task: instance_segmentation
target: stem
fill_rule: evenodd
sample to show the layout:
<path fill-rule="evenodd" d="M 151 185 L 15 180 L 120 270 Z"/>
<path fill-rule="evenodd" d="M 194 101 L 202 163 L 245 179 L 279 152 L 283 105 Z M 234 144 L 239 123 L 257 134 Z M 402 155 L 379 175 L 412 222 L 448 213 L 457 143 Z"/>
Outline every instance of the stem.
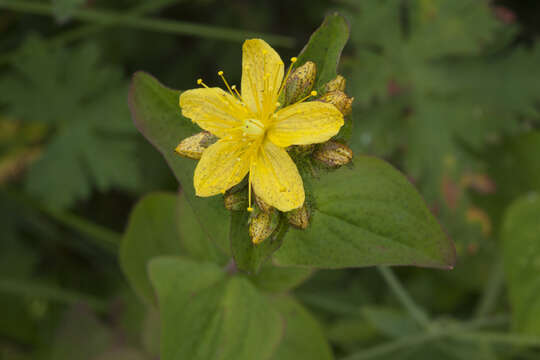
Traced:
<path fill-rule="evenodd" d="M 106 311 L 108 307 L 107 303 L 100 299 L 88 295 L 75 292 L 48 285 L 34 283 L 23 280 L 0 279 L 0 292 L 18 296 L 24 296 L 43 299 L 45 300 L 57 302 L 65 304 L 84 303 L 91 307 L 97 311 Z"/>
<path fill-rule="evenodd" d="M 483 295 L 478 304 L 474 316 L 478 318 L 483 317 L 487 315 L 494 310 L 497 304 L 497 301 L 503 289 L 504 283 L 504 270 L 502 262 L 499 261 L 493 265 L 490 276 L 486 285 L 483 292 Z"/>
<path fill-rule="evenodd" d="M 109 25 L 113 24 L 130 28 L 166 33 L 175 34 L 190 35 L 204 38 L 208 38 L 242 42 L 247 38 L 264 38 L 275 46 L 291 48 L 295 42 L 293 38 L 284 36 L 235 30 L 228 28 L 218 27 L 185 22 L 160 19 L 152 19 L 134 16 L 126 16 L 113 11 L 82 9 L 73 11 L 72 18 L 77 20 L 105 25 Z M 0 8 L 33 14 L 49 16 L 53 15 L 53 8 L 51 5 L 22 0 L 13 1 L 7 0 L 0 0 Z"/>
<path fill-rule="evenodd" d="M 63 32 L 49 39 L 48 42 L 50 46 L 61 46 L 65 44 L 90 35 L 98 33 L 116 24 L 117 23 L 111 23 L 107 24 L 95 24 L 83 25 L 71 30 Z M 158 0 L 151 2 L 142 4 L 127 11 L 125 16 L 134 16 L 143 15 L 157 11 L 166 6 L 177 1 L 178 0 Z M 0 56 L 0 65 L 3 65 L 9 62 L 18 52 L 17 48 Z"/>
<path fill-rule="evenodd" d="M 390 268 L 385 266 L 378 266 L 377 269 L 384 279 L 392 291 L 396 296 L 405 309 L 408 311 L 411 316 L 417 323 L 425 328 L 430 328 L 430 321 L 428 316 L 414 301 L 403 286 Z"/>
<path fill-rule="evenodd" d="M 473 330 L 484 327 L 500 325 L 505 323 L 509 320 L 507 316 L 495 316 L 490 318 L 477 319 L 467 323 L 460 324 L 456 326 L 450 326 L 444 329 L 431 331 L 416 335 L 400 338 L 400 339 L 382 344 L 346 357 L 340 360 L 363 360 L 377 358 L 384 355 L 388 355 L 397 351 L 424 344 L 433 341 L 452 336 L 455 336 L 460 334 L 467 330 Z M 471 337 L 464 337 L 463 340 L 471 340 Z"/>
<path fill-rule="evenodd" d="M 454 335 L 455 338 L 472 342 L 479 342 L 494 343 L 518 346 L 523 346 L 540 347 L 540 337 L 523 334 L 524 335 L 508 333 L 492 332 L 485 332 L 475 331 L 473 332 L 467 332 L 459 333 Z"/>

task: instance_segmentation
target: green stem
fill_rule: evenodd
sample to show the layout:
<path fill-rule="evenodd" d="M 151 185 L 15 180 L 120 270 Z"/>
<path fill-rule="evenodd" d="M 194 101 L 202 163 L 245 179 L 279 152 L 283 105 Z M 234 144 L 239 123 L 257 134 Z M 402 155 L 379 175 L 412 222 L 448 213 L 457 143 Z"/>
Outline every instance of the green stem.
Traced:
<path fill-rule="evenodd" d="M 196 24 L 192 23 L 159 19 L 152 19 L 134 16 L 128 16 L 120 14 L 116 12 L 101 10 L 82 9 L 73 11 L 72 18 L 77 20 L 94 23 L 105 24 L 103 25 L 113 24 L 130 28 L 166 33 L 188 35 L 199 37 L 241 42 L 248 38 L 264 38 L 275 46 L 288 47 L 293 47 L 295 42 L 293 38 L 284 36 L 265 34 L 227 28 Z M 36 3 L 23 0 L 12 1 L 8 0 L 0 0 L 0 8 L 8 9 L 14 11 L 50 16 L 53 15 L 53 7 L 48 4 Z"/>
<path fill-rule="evenodd" d="M 82 217 L 63 211 L 49 208 L 22 194 L 10 191 L 4 192 L 4 194 L 10 197 L 14 200 L 31 208 L 41 212 L 63 225 L 76 231 L 92 240 L 97 246 L 106 251 L 112 253 L 116 253 L 121 240 L 121 235 L 105 227 L 93 223 Z"/>
<path fill-rule="evenodd" d="M 496 316 L 490 318 L 478 319 L 455 326 L 449 326 L 445 328 L 423 333 L 416 335 L 400 338 L 400 339 L 377 346 L 371 348 L 346 357 L 340 360 L 365 360 L 372 359 L 391 354 L 398 351 L 448 337 L 455 336 L 466 331 L 474 330 L 479 328 L 500 325 L 506 323 L 508 320 L 507 316 Z M 464 337 L 464 341 L 472 339 Z"/>
<path fill-rule="evenodd" d="M 74 29 L 63 32 L 47 40 L 50 46 L 60 46 L 94 34 L 96 34 L 110 27 L 115 25 L 115 23 L 110 23 L 108 24 L 92 24 L 80 26 Z M 125 16 L 135 16 L 148 14 L 157 11 L 166 6 L 179 0 L 157 0 L 148 3 L 144 3 L 127 11 Z M 18 52 L 17 48 L 0 56 L 0 65 L 4 65 L 9 62 Z"/>
<path fill-rule="evenodd" d="M 483 317 L 487 315 L 495 309 L 497 302 L 502 291 L 504 286 L 504 269 L 501 260 L 493 265 L 490 276 L 486 285 L 484 289 L 482 298 L 481 298 L 475 311 L 475 318 Z"/>
<path fill-rule="evenodd" d="M 540 337 L 527 335 L 514 334 L 510 333 L 490 332 L 485 332 L 475 331 L 473 332 L 466 332 L 454 334 L 453 338 L 479 343 L 477 342 L 493 343 L 518 346 L 523 346 L 540 347 Z"/>
<path fill-rule="evenodd" d="M 97 311 L 106 311 L 109 305 L 103 300 L 88 295 L 48 285 L 34 283 L 23 280 L 0 279 L 0 292 L 3 293 L 19 296 L 24 296 L 43 299 L 45 300 L 57 302 L 65 304 L 84 303 L 91 307 Z"/>
<path fill-rule="evenodd" d="M 377 269 L 384 279 L 392 291 L 396 296 L 402 305 L 409 313 L 414 320 L 419 324 L 425 328 L 430 328 L 430 320 L 428 316 L 414 301 L 402 285 L 399 280 L 395 275 L 393 271 L 388 267 L 382 266 L 378 266 Z"/>

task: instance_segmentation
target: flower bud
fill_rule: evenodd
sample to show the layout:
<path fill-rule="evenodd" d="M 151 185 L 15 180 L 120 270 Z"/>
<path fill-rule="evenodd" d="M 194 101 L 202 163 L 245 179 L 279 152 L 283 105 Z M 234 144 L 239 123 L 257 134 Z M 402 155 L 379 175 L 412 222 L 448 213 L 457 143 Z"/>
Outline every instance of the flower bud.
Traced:
<path fill-rule="evenodd" d="M 304 204 L 299 208 L 293 210 L 287 213 L 287 217 L 289 224 L 290 224 L 295 227 L 301 229 L 305 229 L 308 227 L 310 218 L 308 210 L 306 205 L 304 201 Z"/>
<path fill-rule="evenodd" d="M 340 91 L 345 91 L 346 84 L 346 80 L 343 76 L 339 75 L 336 78 L 328 82 L 325 86 L 325 92 Z"/>
<path fill-rule="evenodd" d="M 224 205 L 227 210 L 232 211 L 236 211 L 245 210 L 248 205 L 248 197 L 246 192 L 240 191 L 241 192 L 227 193 L 224 196 Z"/>
<path fill-rule="evenodd" d="M 333 105 L 345 116 L 349 115 L 352 110 L 352 103 L 354 98 L 349 97 L 343 92 L 339 90 L 335 90 L 327 93 L 320 97 L 318 100 L 324 102 L 329 103 Z"/>
<path fill-rule="evenodd" d="M 180 143 L 175 150 L 181 156 L 197 160 L 201 158 L 203 151 L 215 142 L 217 138 L 209 132 L 204 131 L 184 139 Z"/>
<path fill-rule="evenodd" d="M 314 144 L 309 144 L 307 145 L 295 145 L 289 148 L 289 150 L 287 150 L 297 155 L 303 156 L 310 155 L 315 149 L 316 145 Z"/>
<path fill-rule="evenodd" d="M 279 222 L 277 213 L 275 210 L 270 212 L 259 212 L 255 217 L 251 218 L 249 228 L 249 234 L 254 244 L 258 244 L 270 237 L 277 227 Z"/>
<path fill-rule="evenodd" d="M 260 197 L 255 194 L 255 201 L 260 209 L 262 211 L 267 213 L 271 211 L 273 208 L 272 206 L 263 201 Z"/>
<path fill-rule="evenodd" d="M 328 141 L 320 146 L 318 150 L 314 154 L 314 158 L 320 161 L 326 165 L 330 167 L 338 167 L 346 164 L 350 162 L 353 156 L 352 150 L 347 146 L 343 144 L 333 141 Z"/>
<path fill-rule="evenodd" d="M 302 99 L 306 97 L 310 92 L 314 84 L 316 76 L 316 64 L 308 60 L 306 63 L 294 70 L 287 80 L 285 88 L 285 104 L 289 104 Z"/>

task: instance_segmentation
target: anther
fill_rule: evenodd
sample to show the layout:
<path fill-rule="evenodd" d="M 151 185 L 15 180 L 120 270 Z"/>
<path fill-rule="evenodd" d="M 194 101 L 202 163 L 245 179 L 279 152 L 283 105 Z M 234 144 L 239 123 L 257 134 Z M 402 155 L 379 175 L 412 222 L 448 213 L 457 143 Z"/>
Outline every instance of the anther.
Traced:
<path fill-rule="evenodd" d="M 218 70 L 218 75 L 221 76 L 223 76 L 224 72 L 220 70 L 219 72 Z"/>
<path fill-rule="evenodd" d="M 297 58 L 295 57 L 293 57 L 289 60 L 293 63 L 295 63 L 297 60 Z"/>
<path fill-rule="evenodd" d="M 252 207 L 248 207 L 247 210 L 248 212 L 252 212 L 253 210 L 253 208 Z"/>
<path fill-rule="evenodd" d="M 317 91 L 311 91 L 310 95 L 313 96 L 317 96 Z"/>

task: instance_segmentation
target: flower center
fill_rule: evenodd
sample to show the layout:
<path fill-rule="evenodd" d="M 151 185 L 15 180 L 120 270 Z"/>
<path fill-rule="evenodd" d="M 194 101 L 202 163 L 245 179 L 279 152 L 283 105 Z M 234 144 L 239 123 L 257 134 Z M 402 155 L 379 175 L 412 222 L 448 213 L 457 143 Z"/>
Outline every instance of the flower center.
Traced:
<path fill-rule="evenodd" d="M 256 136 L 260 136 L 264 134 L 265 130 L 265 126 L 262 122 L 254 118 L 244 119 L 242 126 L 242 131 L 244 135 Z"/>

